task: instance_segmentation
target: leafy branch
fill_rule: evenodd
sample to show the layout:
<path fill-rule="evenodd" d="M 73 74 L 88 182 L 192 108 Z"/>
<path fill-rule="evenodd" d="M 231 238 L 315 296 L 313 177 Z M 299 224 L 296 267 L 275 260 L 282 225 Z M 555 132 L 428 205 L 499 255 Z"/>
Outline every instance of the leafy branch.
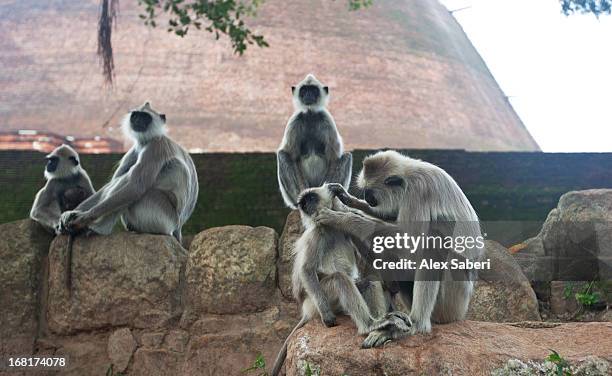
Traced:
<path fill-rule="evenodd" d="M 570 15 L 576 13 L 582 14 L 591 13 L 598 17 L 605 14 L 611 14 L 612 8 L 612 0 L 560 0 L 562 11 L 565 15 Z"/>
<path fill-rule="evenodd" d="M 192 29 L 209 31 L 218 39 L 223 35 L 228 37 L 231 42 L 234 53 L 242 55 L 250 44 L 263 48 L 269 46 L 263 35 L 254 33 L 245 22 L 246 17 L 257 15 L 257 10 L 265 0 L 138 0 L 138 4 L 143 8 L 144 13 L 139 15 L 146 26 L 157 27 L 159 16 L 164 13 L 168 18 L 167 31 L 183 38 Z M 98 52 L 103 69 L 103 73 L 107 83 L 112 84 L 114 77 L 114 66 L 112 45 L 111 40 L 113 27 L 115 27 L 119 4 L 119 0 L 100 0 L 100 12 L 98 24 Z M 348 0 L 348 10 L 353 11 L 365 8 L 373 4 L 373 0 Z"/>

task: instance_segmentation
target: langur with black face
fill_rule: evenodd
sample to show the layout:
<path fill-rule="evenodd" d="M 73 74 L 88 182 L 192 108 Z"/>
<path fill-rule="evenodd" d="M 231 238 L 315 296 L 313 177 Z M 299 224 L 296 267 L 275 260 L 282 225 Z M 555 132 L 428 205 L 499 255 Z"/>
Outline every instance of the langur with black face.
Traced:
<path fill-rule="evenodd" d="M 58 147 L 45 157 L 47 162 L 44 174 L 47 181 L 45 186 L 37 193 L 29 216 L 50 232 L 55 234 L 59 233 L 60 216 L 63 212 L 74 209 L 82 202 L 95 193 L 90 179 L 86 171 L 81 167 L 79 156 L 76 151 L 69 146 L 64 144 Z"/>
<path fill-rule="evenodd" d="M 368 157 L 364 161 L 357 183 L 364 193 L 365 201 L 352 196 L 342 187 L 336 184 L 329 187 L 344 204 L 369 214 L 361 216 L 358 211 L 342 212 L 324 208 L 312 219 L 317 223 L 330 226 L 351 236 L 359 244 L 358 251 L 367 259 L 379 258 L 394 261 L 407 255 L 393 250 L 374 255 L 372 245 L 374 234 L 395 234 L 403 232 L 411 236 L 428 235 L 481 238 L 481 231 L 477 215 L 466 197 L 455 181 L 442 169 L 429 163 L 404 156 L 394 151 L 383 151 Z M 389 321 L 402 320 L 411 328 L 407 331 L 398 330 L 398 325 L 387 327 L 380 325 L 368 335 L 364 347 L 380 346 L 389 340 L 411 334 L 431 332 L 431 322 L 446 323 L 464 319 L 473 290 L 474 270 L 458 275 L 448 270 L 435 271 L 418 269 L 410 277 L 406 271 L 394 271 L 393 278 L 399 282 L 400 296 L 410 309 L 409 316 L 399 311 L 388 314 Z M 455 258 L 477 261 L 481 259 L 484 251 L 482 247 L 465 248 L 461 251 L 455 248 L 419 249 L 414 254 L 416 258 L 440 257 L 444 260 Z"/>
<path fill-rule="evenodd" d="M 133 147 L 125 154 L 111 180 L 94 195 L 80 205 L 73 211 L 62 214 L 62 225 L 66 228 L 86 229 L 96 234 L 110 234 L 119 217 L 127 230 L 142 233 L 173 235 L 180 243 L 182 239 L 182 227 L 194 210 L 198 194 L 198 183 L 196 170 L 192 159 L 185 149 L 166 136 L 166 115 L 156 112 L 147 101 L 145 104 L 127 114 L 123 122 L 123 130 L 134 143 Z"/>
<path fill-rule="evenodd" d="M 344 152 L 343 143 L 333 118 L 327 109 L 329 98 L 329 88 L 318 81 L 314 75 L 309 74 L 296 86 L 291 87 L 294 107 L 294 112 L 287 123 L 283 139 L 277 153 L 278 182 L 282 196 L 287 206 L 296 210 L 298 196 L 305 188 L 318 187 L 325 183 L 338 183 L 347 188 L 350 182 L 352 166 L 352 154 Z"/>
<path fill-rule="evenodd" d="M 60 222 L 62 212 L 73 210 L 86 199 L 92 196 L 95 192 L 88 174 L 82 167 L 77 152 L 67 145 L 61 145 L 46 157 L 47 163 L 44 174 L 47 181 L 46 185 L 37 193 L 29 216 L 39 223 L 49 231 L 55 234 L 65 233 L 69 235 L 65 258 L 66 285 L 69 292 L 71 285 L 71 277 L 72 251 L 74 239 L 81 231 L 63 231 Z"/>
<path fill-rule="evenodd" d="M 360 278 L 358 267 L 357 250 L 349 237 L 329 226 L 315 224 L 311 218 L 320 208 L 329 208 L 335 210 L 349 210 L 332 194 L 327 185 L 315 188 L 310 188 L 301 193 L 298 199 L 298 205 L 305 231 L 295 243 L 292 279 L 293 293 L 296 300 L 301 304 L 302 318 L 286 339 L 276 359 L 270 375 L 275 376 L 279 374 L 286 356 L 288 342 L 293 333 L 311 319 L 318 316 L 326 327 L 336 326 L 336 313 L 344 313 L 350 316 L 357 327 L 358 333 L 364 335 L 368 333 L 372 325 L 387 312 L 388 304 L 382 285 L 379 281 L 370 281 Z"/>

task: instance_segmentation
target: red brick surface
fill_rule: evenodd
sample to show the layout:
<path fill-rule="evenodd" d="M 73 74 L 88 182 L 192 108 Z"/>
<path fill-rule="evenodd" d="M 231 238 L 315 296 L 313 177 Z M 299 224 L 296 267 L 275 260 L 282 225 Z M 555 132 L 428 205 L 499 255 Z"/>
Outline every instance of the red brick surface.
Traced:
<path fill-rule="evenodd" d="M 157 29 L 147 29 L 138 18 L 139 11 L 136 0 L 121 1 L 118 28 L 113 36 L 116 68 L 116 86 L 111 90 L 105 89 L 96 55 L 97 0 L 72 0 L 43 2 L 32 0 L 0 0 L 0 128 L 4 130 L 25 129 L 48 129 L 63 135 L 121 137 L 117 125 L 123 112 L 147 99 L 167 114 L 172 136 L 188 148 L 209 151 L 271 151 L 279 145 L 287 117 L 291 114 L 290 86 L 311 71 L 330 87 L 332 97 L 330 105 L 348 149 L 389 147 L 402 148 L 463 148 L 471 150 L 538 150 L 537 146 L 509 104 L 481 59 L 455 20 L 436 0 L 376 0 L 374 6 L 364 11 L 349 12 L 345 0 L 267 0 L 252 26 L 271 43 L 268 49 L 250 48 L 243 57 L 234 56 L 226 39 L 215 42 L 211 34 L 194 30 L 183 40 L 166 32 L 163 20 Z"/>

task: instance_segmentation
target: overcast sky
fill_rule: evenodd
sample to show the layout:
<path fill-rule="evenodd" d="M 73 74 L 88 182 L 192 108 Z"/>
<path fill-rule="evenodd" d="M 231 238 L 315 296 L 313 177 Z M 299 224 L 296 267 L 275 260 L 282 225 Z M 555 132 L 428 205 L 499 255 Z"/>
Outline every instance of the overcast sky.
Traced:
<path fill-rule="evenodd" d="M 468 6 L 472 7 L 453 13 L 510 100 L 513 106 L 544 152 L 612 152 L 612 16 L 603 16 L 598 21 L 593 15 L 576 15 L 568 17 L 561 14 L 559 0 L 440 0 L 450 10 Z"/>

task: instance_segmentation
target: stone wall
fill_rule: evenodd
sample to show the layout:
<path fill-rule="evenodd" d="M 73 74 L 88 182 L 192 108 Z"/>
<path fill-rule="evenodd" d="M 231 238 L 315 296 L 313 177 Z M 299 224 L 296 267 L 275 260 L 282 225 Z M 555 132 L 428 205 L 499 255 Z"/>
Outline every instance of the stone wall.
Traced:
<path fill-rule="evenodd" d="M 561 195 L 570 190 L 594 188 L 612 188 L 612 154 L 600 153 L 517 153 L 493 152 L 485 153 L 448 150 L 407 150 L 406 154 L 434 163 L 447 170 L 459 183 L 483 220 L 517 220 L 544 221 L 549 211 L 554 208 Z M 275 156 L 271 153 L 221 154 L 193 154 L 200 181 L 200 195 L 195 212 L 184 228 L 185 234 L 195 234 L 206 228 L 235 224 L 270 227 L 281 232 L 288 211 L 284 206 L 277 185 Z M 35 152 L 0 152 L 0 189 L 3 199 L 0 205 L 0 224 L 27 217 L 36 191 L 44 184 L 42 173 L 44 164 L 43 155 Z M 95 187 L 99 188 L 110 178 L 113 169 L 120 158 L 117 154 L 99 155 L 82 155 L 82 162 L 92 178 Z M 360 170 L 363 157 L 373 151 L 356 150 L 354 154 L 354 175 Z"/>

